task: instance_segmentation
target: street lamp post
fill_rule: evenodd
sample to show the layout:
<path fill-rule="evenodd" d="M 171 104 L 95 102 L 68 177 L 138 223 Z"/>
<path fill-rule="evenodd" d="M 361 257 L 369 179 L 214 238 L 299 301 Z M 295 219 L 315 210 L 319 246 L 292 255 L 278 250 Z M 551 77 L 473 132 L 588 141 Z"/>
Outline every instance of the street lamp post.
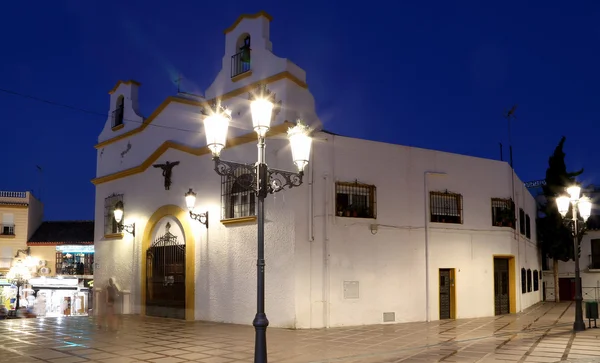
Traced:
<path fill-rule="evenodd" d="M 219 175 L 231 178 L 241 187 L 254 191 L 257 195 L 258 238 L 257 245 L 257 309 L 253 324 L 255 328 L 255 344 L 254 363 L 267 363 L 266 331 L 269 324 L 265 311 L 265 271 L 264 238 L 265 212 L 264 200 L 267 195 L 282 191 L 285 187 L 290 188 L 296 187 L 302 184 L 304 168 L 308 163 L 312 141 L 309 128 L 300 122 L 287 131 L 291 146 L 293 160 L 299 171 L 293 172 L 269 168 L 266 163 L 265 140 L 273 115 L 278 113 L 281 102 L 275 103 L 275 94 L 268 90 L 264 84 L 259 84 L 257 88 L 249 94 L 253 124 L 254 129 L 258 137 L 258 161 L 254 164 L 247 164 L 221 160 L 220 155 L 221 150 L 225 147 L 228 127 L 231 120 L 231 112 L 215 102 L 208 109 L 204 108 L 201 112 L 206 116 L 204 122 L 207 141 L 207 147 L 211 150 L 215 170 Z"/>
<path fill-rule="evenodd" d="M 591 214 L 592 204 L 591 200 L 584 196 L 580 197 L 581 189 L 579 186 L 572 186 L 567 189 L 568 196 L 564 195 L 556 198 L 557 208 L 564 219 L 569 210 L 569 205 L 572 205 L 572 213 L 571 220 L 565 220 L 570 224 L 572 221 L 573 225 L 572 230 L 574 238 L 574 251 L 575 273 L 575 283 L 576 293 L 575 297 L 576 305 L 575 320 L 573 326 L 574 331 L 582 331 L 586 330 L 583 318 L 582 295 L 582 288 L 580 278 L 579 247 L 579 235 L 585 228 L 585 223 Z M 578 214 L 583 220 L 583 224 L 580 225 Z"/>
<path fill-rule="evenodd" d="M 26 266 L 23 262 L 19 260 L 12 266 L 7 274 L 7 278 L 11 283 L 17 287 L 16 303 L 15 307 L 15 311 L 18 312 L 20 305 L 20 291 L 21 287 L 27 283 L 30 278 L 31 280 L 31 274 L 29 270 L 29 266 Z"/>

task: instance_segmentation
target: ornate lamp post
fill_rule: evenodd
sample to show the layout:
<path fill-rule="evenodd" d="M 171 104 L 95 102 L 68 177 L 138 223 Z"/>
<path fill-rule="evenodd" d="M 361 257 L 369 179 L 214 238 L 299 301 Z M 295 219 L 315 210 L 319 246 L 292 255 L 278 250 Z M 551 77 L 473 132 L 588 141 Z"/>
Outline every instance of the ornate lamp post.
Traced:
<path fill-rule="evenodd" d="M 246 164 L 220 160 L 220 152 L 225 147 L 228 127 L 231 120 L 231 111 L 214 103 L 208 109 L 203 109 L 205 129 L 208 147 L 211 151 L 217 174 L 234 179 L 241 186 L 256 192 L 258 201 L 257 206 L 258 227 L 257 262 L 257 311 L 253 323 L 255 330 L 255 348 L 254 363 L 267 363 L 266 330 L 269 324 L 265 311 L 265 273 L 264 240 L 265 211 L 264 202 L 266 196 L 282 190 L 299 186 L 302 182 L 304 168 L 308 163 L 312 142 L 308 127 L 298 122 L 296 126 L 289 129 L 288 134 L 292 150 L 292 157 L 298 171 L 292 172 L 269 168 L 266 163 L 265 144 L 265 136 L 269 130 L 273 114 L 279 111 L 280 103 L 275 103 L 275 94 L 270 92 L 262 83 L 255 91 L 250 93 L 253 127 L 258 137 L 258 162 L 254 164 Z M 243 171 L 244 177 L 239 177 L 239 170 Z"/>
<path fill-rule="evenodd" d="M 20 307 L 20 290 L 22 286 L 26 284 L 31 277 L 29 266 L 26 266 L 23 262 L 19 260 L 12 266 L 7 274 L 7 278 L 11 283 L 17 287 L 16 304 L 15 309 L 17 312 Z"/>
<path fill-rule="evenodd" d="M 580 197 L 581 189 L 579 186 L 572 186 L 567 189 L 568 196 L 564 195 L 556 198 L 557 208 L 564 219 L 569 210 L 569 205 L 572 205 L 572 213 L 571 220 L 564 220 L 570 225 L 572 222 L 572 231 L 574 238 L 575 285 L 576 289 L 575 301 L 576 305 L 575 320 L 573 326 L 574 331 L 585 331 L 585 324 L 583 319 L 582 294 L 582 288 L 580 278 L 579 249 L 579 234 L 583 232 L 585 228 L 585 223 L 591 214 L 592 204 L 591 200 L 584 196 Z M 582 224 L 579 223 L 578 212 L 583 220 Z"/>

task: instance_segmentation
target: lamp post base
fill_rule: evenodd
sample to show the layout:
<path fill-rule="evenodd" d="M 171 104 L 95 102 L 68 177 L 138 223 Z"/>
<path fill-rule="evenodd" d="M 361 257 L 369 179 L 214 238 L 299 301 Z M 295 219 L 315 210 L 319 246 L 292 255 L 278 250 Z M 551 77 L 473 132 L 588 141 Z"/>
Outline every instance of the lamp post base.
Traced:
<path fill-rule="evenodd" d="M 267 353 L 266 332 L 269 322 L 265 313 L 257 313 L 252 325 L 255 327 L 255 348 L 254 363 L 267 363 Z"/>
<path fill-rule="evenodd" d="M 584 321 L 575 321 L 573 325 L 573 330 L 576 332 L 584 331 L 586 330 L 585 323 Z"/>

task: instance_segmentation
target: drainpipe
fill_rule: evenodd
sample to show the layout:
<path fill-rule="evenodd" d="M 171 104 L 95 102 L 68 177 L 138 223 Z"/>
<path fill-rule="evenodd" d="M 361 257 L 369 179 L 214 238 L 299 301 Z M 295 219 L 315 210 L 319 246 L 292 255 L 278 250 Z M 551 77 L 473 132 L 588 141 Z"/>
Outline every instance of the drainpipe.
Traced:
<path fill-rule="evenodd" d="M 448 175 L 444 172 L 426 171 L 424 173 L 424 218 L 425 226 L 424 230 L 425 238 L 425 272 L 426 312 L 426 321 L 430 323 L 430 308 L 429 285 L 429 223 L 428 192 L 429 194 L 428 185 L 428 175 L 434 175 L 443 176 Z"/>

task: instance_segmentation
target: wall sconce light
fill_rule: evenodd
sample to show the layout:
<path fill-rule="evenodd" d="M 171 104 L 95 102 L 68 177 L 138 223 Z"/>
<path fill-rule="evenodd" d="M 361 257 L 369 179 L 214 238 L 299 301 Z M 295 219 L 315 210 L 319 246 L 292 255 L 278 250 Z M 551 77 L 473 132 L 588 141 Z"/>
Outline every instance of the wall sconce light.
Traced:
<path fill-rule="evenodd" d="M 196 193 L 193 192 L 192 188 L 190 188 L 188 192 L 185 195 L 186 206 L 187 206 L 191 218 L 198 221 L 202 224 L 204 224 L 207 229 L 209 225 L 208 222 L 208 211 L 204 213 L 198 213 L 200 214 L 193 213 L 193 208 L 194 210 L 196 199 Z"/>
<path fill-rule="evenodd" d="M 118 225 L 118 230 L 120 231 L 124 230 L 129 233 L 133 235 L 134 238 L 135 236 L 135 222 L 130 225 L 125 225 L 121 222 L 124 214 L 123 205 L 122 201 L 118 201 L 115 206 L 114 213 L 114 218 Z"/>

